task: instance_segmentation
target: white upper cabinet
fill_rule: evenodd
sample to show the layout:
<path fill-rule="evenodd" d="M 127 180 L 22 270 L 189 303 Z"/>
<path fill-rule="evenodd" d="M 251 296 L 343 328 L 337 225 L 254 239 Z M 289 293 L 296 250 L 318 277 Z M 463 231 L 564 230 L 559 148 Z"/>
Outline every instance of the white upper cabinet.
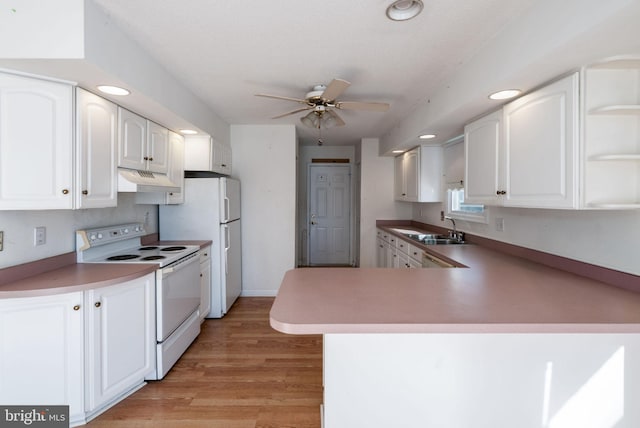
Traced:
<path fill-rule="evenodd" d="M 73 205 L 72 185 L 73 181 L 73 87 L 66 84 L 10 74 L 0 73 L 0 209 L 26 210 L 33 209 L 71 209 Z"/>
<path fill-rule="evenodd" d="M 168 176 L 171 181 L 180 187 L 180 192 L 168 192 L 167 197 L 166 204 L 180 204 L 184 203 L 184 149 L 185 145 L 184 138 L 179 134 L 169 131 L 169 146 L 170 150 L 169 163 L 169 171 Z"/>
<path fill-rule="evenodd" d="M 394 193 L 394 200 L 413 202 L 437 202 L 441 201 L 442 190 L 441 186 L 442 180 L 442 148 L 438 146 L 419 146 L 395 158 Z"/>
<path fill-rule="evenodd" d="M 79 88 L 76 91 L 76 183 L 74 191 L 76 201 L 75 208 L 93 208 L 112 207 L 117 205 L 117 170 L 117 106 L 112 102 Z"/>
<path fill-rule="evenodd" d="M 584 69 L 584 125 L 583 157 L 584 167 L 582 179 L 582 203 L 586 208 L 635 209 L 640 208 L 640 58 L 621 58 L 598 64 Z"/>
<path fill-rule="evenodd" d="M 502 109 L 475 121 L 465 126 L 465 178 L 464 182 L 465 190 L 465 202 L 490 205 L 501 204 L 500 199 L 502 184 L 500 180 L 503 174 L 500 170 L 500 163 L 499 159 L 502 149 Z"/>
<path fill-rule="evenodd" d="M 518 207 L 557 208 L 578 208 L 578 177 L 579 115 L 578 92 L 579 74 L 575 73 L 503 106 L 503 110 L 493 113 L 467 125 L 465 129 L 465 153 L 466 159 L 465 202 Z"/>
<path fill-rule="evenodd" d="M 505 173 L 504 206 L 552 208 L 578 208 L 578 189 L 579 109 L 579 72 L 571 75 L 509 103 L 504 108 L 504 143 Z"/>
<path fill-rule="evenodd" d="M 185 170 L 190 171 L 200 171 L 213 172 L 225 175 L 230 175 L 232 171 L 231 165 L 232 161 L 232 152 L 230 147 L 219 142 L 207 135 L 198 135 L 194 136 L 187 136 L 185 139 Z"/>
<path fill-rule="evenodd" d="M 147 153 L 148 159 L 148 165 L 147 170 L 160 173 L 167 173 L 169 169 L 169 130 L 151 121 L 147 121 L 148 133 Z"/>
<path fill-rule="evenodd" d="M 169 144 L 168 137 L 168 130 L 159 125 L 123 108 L 119 108 L 119 150 L 118 167 L 162 173 L 168 173 Z"/>

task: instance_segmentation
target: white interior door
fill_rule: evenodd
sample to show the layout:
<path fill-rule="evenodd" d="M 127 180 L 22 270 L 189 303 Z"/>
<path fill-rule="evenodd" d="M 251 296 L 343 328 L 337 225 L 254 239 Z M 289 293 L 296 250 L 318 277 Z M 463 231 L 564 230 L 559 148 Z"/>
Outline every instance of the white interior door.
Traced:
<path fill-rule="evenodd" d="M 308 244 L 308 265 L 350 265 L 351 220 L 350 215 L 351 198 L 350 194 L 351 182 L 350 165 L 328 165 L 310 164 L 308 171 L 308 224 L 309 235 Z"/>

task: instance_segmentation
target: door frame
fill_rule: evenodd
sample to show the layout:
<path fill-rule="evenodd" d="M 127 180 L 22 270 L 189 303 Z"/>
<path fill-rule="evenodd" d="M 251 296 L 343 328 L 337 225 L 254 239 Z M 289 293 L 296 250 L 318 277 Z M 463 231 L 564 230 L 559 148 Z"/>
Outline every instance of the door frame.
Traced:
<path fill-rule="evenodd" d="M 310 262 L 310 249 L 311 245 L 310 240 L 311 231 L 310 224 L 311 220 L 310 216 L 311 180 L 311 170 L 312 166 L 332 167 L 343 167 L 347 166 L 349 171 L 349 225 L 350 229 L 349 240 L 349 262 L 346 266 L 356 266 L 356 262 L 354 258 L 355 208 L 353 167 L 353 163 L 339 163 L 309 162 L 307 166 L 306 176 L 307 180 L 306 203 L 306 213 L 305 217 L 306 223 L 306 249 L 305 266 L 312 266 Z"/>

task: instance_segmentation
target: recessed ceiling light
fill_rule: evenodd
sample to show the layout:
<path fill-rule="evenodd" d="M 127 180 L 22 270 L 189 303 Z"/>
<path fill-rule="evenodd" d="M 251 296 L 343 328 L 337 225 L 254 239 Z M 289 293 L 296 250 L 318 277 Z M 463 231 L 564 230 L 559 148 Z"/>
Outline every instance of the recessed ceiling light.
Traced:
<path fill-rule="evenodd" d="M 428 139 L 432 139 L 436 137 L 436 134 L 422 134 L 424 135 L 420 135 L 419 138 L 424 140 Z"/>
<path fill-rule="evenodd" d="M 392 153 L 397 153 L 395 154 L 399 153 L 403 153 L 405 151 L 403 150 L 392 150 Z"/>
<path fill-rule="evenodd" d="M 130 91 L 126 89 L 120 87 L 108 85 L 101 85 L 96 87 L 102 92 L 105 93 L 112 95 L 117 95 L 122 96 L 131 94 L 130 93 Z"/>
<path fill-rule="evenodd" d="M 387 8 L 386 13 L 387 17 L 392 20 L 397 21 L 401 21 L 408 20 L 416 16 L 421 12 L 423 8 L 423 4 L 421 0 L 396 0 Z"/>
<path fill-rule="evenodd" d="M 512 98 L 518 96 L 521 92 L 520 90 L 516 89 L 510 89 L 508 90 L 504 90 L 493 93 L 494 94 L 489 95 L 489 98 L 493 100 L 503 100 Z"/>
<path fill-rule="evenodd" d="M 184 135 L 194 135 L 198 134 L 198 132 L 194 130 L 190 129 L 180 129 L 179 132 Z"/>

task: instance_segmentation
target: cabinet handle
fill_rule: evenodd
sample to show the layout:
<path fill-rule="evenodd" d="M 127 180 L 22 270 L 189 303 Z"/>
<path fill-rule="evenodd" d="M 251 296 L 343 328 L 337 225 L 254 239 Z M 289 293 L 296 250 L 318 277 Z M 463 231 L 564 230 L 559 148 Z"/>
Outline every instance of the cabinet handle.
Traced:
<path fill-rule="evenodd" d="M 88 195 L 88 190 L 83 190 L 82 193 L 84 195 Z"/>
<path fill-rule="evenodd" d="M 143 160 L 147 161 L 148 159 L 149 161 L 149 157 L 145 156 L 144 158 L 143 156 Z"/>
<path fill-rule="evenodd" d="M 402 193 L 402 196 L 406 196 L 406 193 Z"/>
<path fill-rule="evenodd" d="M 172 196 L 175 194 L 173 192 L 169 192 L 169 195 Z"/>
<path fill-rule="evenodd" d="M 69 190 L 67 189 L 63 189 L 62 192 L 65 196 L 66 195 L 69 193 Z"/>
<path fill-rule="evenodd" d="M 97 302 L 95 302 L 94 306 L 97 308 L 101 307 L 101 302 L 99 301 Z"/>
<path fill-rule="evenodd" d="M 80 310 L 80 305 L 75 305 L 74 307 L 73 305 L 73 310 L 76 311 Z"/>
<path fill-rule="evenodd" d="M 507 192 L 503 190 L 499 190 L 495 192 L 497 193 L 495 194 L 500 195 L 506 195 Z"/>
<path fill-rule="evenodd" d="M 208 256 L 208 253 L 204 253 L 204 256 Z"/>
<path fill-rule="evenodd" d="M 221 164 L 222 167 L 226 167 L 228 165 L 224 164 Z"/>
<path fill-rule="evenodd" d="M 149 159 L 149 161 L 153 161 L 153 157 L 149 157 L 148 161 Z"/>
<path fill-rule="evenodd" d="M 204 274 L 200 273 L 200 277 L 203 277 L 203 275 Z"/>

